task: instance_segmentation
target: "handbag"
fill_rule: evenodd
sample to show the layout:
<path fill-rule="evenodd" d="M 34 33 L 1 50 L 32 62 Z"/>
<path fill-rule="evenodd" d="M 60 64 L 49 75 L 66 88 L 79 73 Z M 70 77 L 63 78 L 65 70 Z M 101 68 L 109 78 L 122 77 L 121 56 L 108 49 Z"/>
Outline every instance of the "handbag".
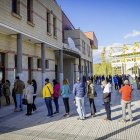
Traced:
<path fill-rule="evenodd" d="M 52 99 L 54 99 L 53 95 L 52 95 L 50 90 L 48 86 L 47 87 L 48 89 Z"/>
<path fill-rule="evenodd" d="M 27 105 L 27 99 L 25 98 L 22 99 L 22 104 Z"/>
<path fill-rule="evenodd" d="M 97 93 L 95 89 L 94 92 L 94 97 L 97 97 Z"/>

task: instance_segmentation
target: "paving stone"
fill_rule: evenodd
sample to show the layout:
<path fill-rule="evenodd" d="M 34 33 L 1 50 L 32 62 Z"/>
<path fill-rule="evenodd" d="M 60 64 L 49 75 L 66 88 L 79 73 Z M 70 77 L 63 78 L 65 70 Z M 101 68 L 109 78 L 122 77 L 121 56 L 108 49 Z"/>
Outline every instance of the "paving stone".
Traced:
<path fill-rule="evenodd" d="M 113 121 L 106 121 L 102 119 L 106 117 L 105 109 L 103 105 L 101 88 L 97 85 L 96 88 L 99 97 L 95 98 L 95 102 L 97 110 L 96 117 L 92 118 L 90 116 L 90 109 L 89 104 L 87 99 L 85 103 L 88 118 L 82 122 L 77 120 L 78 116 L 75 105 L 73 103 L 73 97 L 70 98 L 71 117 L 67 118 L 64 118 L 63 115 L 65 112 L 63 102 L 61 97 L 59 101 L 60 105 L 60 113 L 53 116 L 53 118 L 47 118 L 47 110 L 43 99 L 37 98 L 36 102 L 37 106 L 37 111 L 33 113 L 33 115 L 29 117 L 25 116 L 26 111 L 26 107 L 24 105 L 24 112 L 13 113 L 13 106 L 3 107 L 0 110 L 0 140 L 53 140 L 95 140 L 101 140 L 105 139 L 110 140 L 140 140 L 140 110 L 139 106 L 140 102 L 140 96 L 139 91 L 133 92 L 133 98 L 132 107 L 134 120 L 131 124 L 130 122 L 125 123 L 119 122 L 122 116 L 121 104 L 120 103 L 121 98 L 120 94 L 115 90 L 112 94 L 112 100 L 111 104 L 112 116 Z M 54 108 L 54 103 L 53 106 Z M 128 119 L 128 114 L 127 117 Z"/>

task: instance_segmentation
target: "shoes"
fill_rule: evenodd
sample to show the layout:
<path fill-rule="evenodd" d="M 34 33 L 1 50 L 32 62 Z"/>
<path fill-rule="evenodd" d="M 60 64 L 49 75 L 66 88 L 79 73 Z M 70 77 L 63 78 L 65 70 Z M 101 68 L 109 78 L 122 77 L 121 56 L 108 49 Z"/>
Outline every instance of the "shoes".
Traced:
<path fill-rule="evenodd" d="M 21 109 L 15 109 L 14 112 L 20 112 L 24 110 Z"/>
<path fill-rule="evenodd" d="M 33 115 L 31 113 L 27 113 L 24 115 L 28 116 Z"/>
<path fill-rule="evenodd" d="M 109 121 L 113 121 L 110 119 L 104 118 L 104 120 Z"/>
<path fill-rule="evenodd" d="M 52 118 L 54 116 L 52 115 L 47 115 L 47 117 Z"/>
<path fill-rule="evenodd" d="M 52 114 L 55 114 L 60 113 L 57 111 Z"/>
<path fill-rule="evenodd" d="M 130 121 L 131 123 L 133 120 L 133 118 L 131 118 Z"/>
<path fill-rule="evenodd" d="M 62 116 L 67 117 L 68 114 L 67 113 Z"/>
<path fill-rule="evenodd" d="M 85 118 L 77 118 L 77 120 L 85 120 Z"/>
<path fill-rule="evenodd" d="M 96 115 L 95 114 L 91 114 L 91 117 L 96 117 Z"/>
<path fill-rule="evenodd" d="M 125 119 L 121 119 L 120 122 L 122 122 L 126 123 L 126 120 Z"/>

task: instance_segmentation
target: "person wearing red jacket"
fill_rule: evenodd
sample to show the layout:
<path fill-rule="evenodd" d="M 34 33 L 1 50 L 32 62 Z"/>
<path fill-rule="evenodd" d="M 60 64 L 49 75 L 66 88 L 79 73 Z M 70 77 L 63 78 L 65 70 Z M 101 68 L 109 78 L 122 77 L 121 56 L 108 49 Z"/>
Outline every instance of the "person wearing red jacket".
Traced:
<path fill-rule="evenodd" d="M 129 81 L 127 80 L 124 81 L 124 86 L 120 88 L 122 89 L 119 90 L 120 94 L 122 94 L 122 99 L 121 103 L 122 107 L 122 114 L 123 112 L 122 121 L 125 122 L 126 122 L 126 105 L 128 109 L 129 117 L 129 118 L 131 122 L 133 118 L 132 117 L 131 102 L 132 89 L 131 88 L 129 84 Z"/>

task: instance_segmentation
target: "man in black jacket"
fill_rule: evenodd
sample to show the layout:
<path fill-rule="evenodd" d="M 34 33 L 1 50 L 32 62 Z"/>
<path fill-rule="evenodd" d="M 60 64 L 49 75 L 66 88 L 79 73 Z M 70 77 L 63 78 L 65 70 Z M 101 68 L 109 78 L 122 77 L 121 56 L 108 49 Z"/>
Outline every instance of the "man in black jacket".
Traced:
<path fill-rule="evenodd" d="M 110 106 L 111 98 L 111 85 L 108 81 L 108 84 L 107 81 L 103 81 L 102 83 L 103 91 L 103 99 L 104 103 L 107 116 L 106 120 L 111 120 L 111 110 Z"/>

